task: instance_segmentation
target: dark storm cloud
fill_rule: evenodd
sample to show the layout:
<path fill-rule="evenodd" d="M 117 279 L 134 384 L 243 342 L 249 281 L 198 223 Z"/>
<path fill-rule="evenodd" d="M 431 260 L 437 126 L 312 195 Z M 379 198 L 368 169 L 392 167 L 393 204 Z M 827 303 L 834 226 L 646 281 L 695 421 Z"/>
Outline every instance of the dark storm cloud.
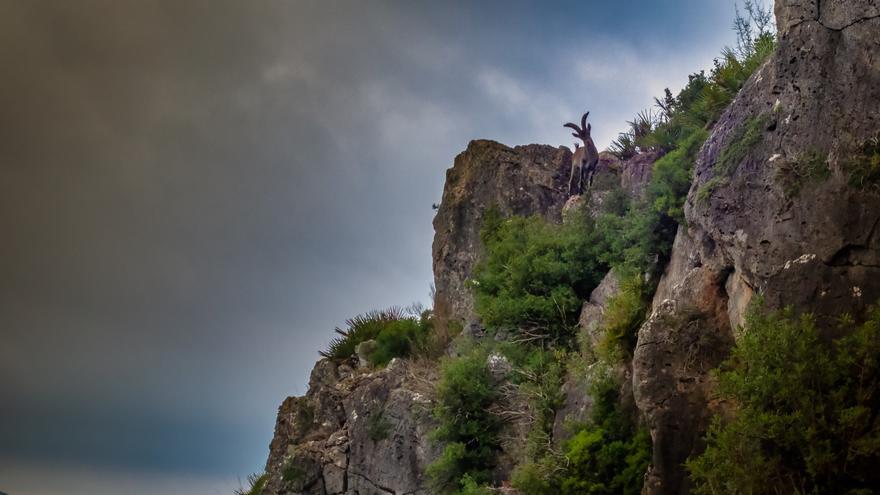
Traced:
<path fill-rule="evenodd" d="M 594 3 L 464 2 L 106 2 L 7 2 L 0 4 L 0 109 L 0 398 L 0 459 L 31 466 L 22 473 L 73 460 L 91 469 L 192 473 L 230 477 L 258 469 L 265 456 L 277 405 L 286 394 L 302 393 L 317 351 L 346 316 L 378 307 L 426 299 L 430 280 L 431 202 L 439 202 L 444 170 L 472 138 L 487 137 L 513 144 L 532 142 L 569 143 L 561 124 L 589 106 L 597 139 L 605 146 L 625 122 L 665 87 L 683 84 L 689 71 L 706 66 L 728 39 L 733 6 L 726 1 Z"/>

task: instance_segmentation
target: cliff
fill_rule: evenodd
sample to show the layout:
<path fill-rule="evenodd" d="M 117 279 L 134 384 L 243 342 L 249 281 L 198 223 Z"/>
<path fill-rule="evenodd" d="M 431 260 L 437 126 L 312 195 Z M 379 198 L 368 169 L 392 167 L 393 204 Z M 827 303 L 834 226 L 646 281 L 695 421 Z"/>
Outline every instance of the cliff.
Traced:
<path fill-rule="evenodd" d="M 758 293 L 770 307 L 792 306 L 828 319 L 843 313 L 859 314 L 880 296 L 877 228 L 880 206 L 876 185 L 853 186 L 852 158 L 880 131 L 880 59 L 877 55 L 880 27 L 878 6 L 867 2 L 817 2 L 776 2 L 779 43 L 774 54 L 745 85 L 716 126 L 699 154 L 692 186 L 684 209 L 688 228 L 679 228 L 671 258 L 655 295 L 652 316 L 640 330 L 633 366 L 635 398 L 650 427 L 655 447 L 645 493 L 688 493 L 682 462 L 701 447 L 700 438 L 713 411 L 711 370 L 726 356 L 751 299 Z M 758 122 L 758 138 L 727 178 L 717 168 L 722 150 L 741 137 L 742 128 Z M 805 170 L 811 158 L 821 170 L 811 176 Z"/>
<path fill-rule="evenodd" d="M 491 207 L 496 207 L 504 214 L 526 216 L 538 213 L 551 221 L 560 222 L 563 205 L 568 198 L 567 191 L 571 153 L 566 147 L 557 149 L 544 145 L 519 146 L 512 148 L 493 141 L 478 140 L 471 142 L 466 150 L 455 158 L 454 165 L 447 171 L 443 197 L 434 221 L 433 264 L 435 283 L 434 309 L 436 318 L 444 324 L 451 320 L 466 324 L 476 322 L 471 291 L 466 282 L 482 253 L 479 232 L 484 212 Z"/>
<path fill-rule="evenodd" d="M 863 159 L 880 131 L 880 9 L 875 1 L 776 1 L 778 40 L 774 52 L 748 80 L 711 128 L 695 159 L 683 217 L 667 257 L 660 256 L 642 278 L 656 285 L 631 355 L 615 365 L 622 409 L 650 431 L 652 446 L 642 494 L 690 493 L 692 487 L 682 463 L 705 448 L 704 435 L 713 416 L 732 407 L 715 397 L 717 383 L 712 372 L 729 354 L 739 338 L 746 310 L 758 295 L 770 309 L 788 306 L 813 313 L 824 329 L 843 314 L 859 316 L 880 297 L 880 188 L 875 171 Z M 441 455 L 441 446 L 428 438 L 437 425 L 434 414 L 440 369 L 436 359 L 396 359 L 383 368 L 370 366 L 360 359 L 327 359 L 316 363 L 306 396 L 287 398 L 280 408 L 267 466 L 266 494 L 428 494 L 426 467 Z M 433 265 L 436 289 L 434 324 L 439 327 L 463 326 L 469 338 L 486 338 L 469 281 L 486 251 L 479 238 L 486 211 L 494 206 L 504 217 L 538 215 L 558 225 L 582 198 L 567 197 L 570 150 L 540 145 L 510 147 L 490 141 L 472 141 L 447 172 L 442 202 L 434 221 Z M 603 152 L 596 183 L 586 209 L 595 217 L 613 190 L 621 190 L 630 200 L 645 199 L 659 152 L 642 152 L 623 162 Z M 561 382 L 561 397 L 550 422 L 552 442 L 557 448 L 570 434 L 569 424 L 590 420 L 592 375 L 578 372 L 576 364 L 568 364 Z M 611 270 L 582 302 L 577 332 L 587 348 L 599 348 L 610 302 L 623 292 L 621 275 Z M 514 492 L 508 481 L 513 467 L 525 460 L 523 438 L 535 419 L 509 418 L 491 481 L 503 491 Z M 496 387 L 509 387 L 505 361 L 493 355 L 486 366 L 503 368 Z M 456 355 L 460 351 L 450 344 L 445 354 Z M 588 352 L 578 356 L 586 363 L 593 358 Z"/>

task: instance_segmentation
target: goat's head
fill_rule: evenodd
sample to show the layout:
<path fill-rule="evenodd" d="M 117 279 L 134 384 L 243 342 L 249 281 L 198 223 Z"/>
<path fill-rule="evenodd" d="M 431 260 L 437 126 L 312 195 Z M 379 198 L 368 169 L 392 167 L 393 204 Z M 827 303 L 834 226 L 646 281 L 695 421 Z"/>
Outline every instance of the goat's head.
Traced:
<path fill-rule="evenodd" d="M 573 123 L 567 123 L 563 126 L 573 129 L 575 131 L 572 135 L 585 141 L 585 142 L 590 139 L 591 129 L 591 124 L 586 123 L 589 113 L 589 111 L 582 116 L 580 127 Z"/>

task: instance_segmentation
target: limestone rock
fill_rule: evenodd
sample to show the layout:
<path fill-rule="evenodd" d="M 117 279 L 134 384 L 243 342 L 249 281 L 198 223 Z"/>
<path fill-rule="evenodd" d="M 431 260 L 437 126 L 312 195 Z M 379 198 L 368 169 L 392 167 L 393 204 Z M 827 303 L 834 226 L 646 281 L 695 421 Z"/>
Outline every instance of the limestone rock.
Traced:
<path fill-rule="evenodd" d="M 425 494 L 423 477 L 426 465 L 438 455 L 436 447 L 428 442 L 428 434 L 435 427 L 430 412 L 430 385 L 436 378 L 432 369 L 415 370 L 413 364 L 395 359 L 384 369 L 372 372 L 358 371 L 326 359 L 317 363 L 313 372 L 309 390 L 305 396 L 288 398 L 281 406 L 266 468 L 269 478 L 265 495 L 296 494 L 336 495 L 349 494 Z M 337 371 L 344 366 L 349 372 L 342 374 Z M 327 406 L 335 400 L 335 407 Z"/>
<path fill-rule="evenodd" d="M 653 313 L 640 330 L 633 365 L 633 392 L 654 440 L 653 460 L 643 493 L 651 494 L 688 493 L 688 482 L 681 463 L 702 449 L 701 438 L 714 409 L 725 406 L 711 400 L 714 385 L 709 372 L 727 355 L 750 300 L 760 294 L 771 309 L 789 305 L 816 314 L 820 325 L 827 327 L 843 311 L 857 315 L 880 296 L 880 240 L 876 232 L 880 217 L 880 195 L 876 186 L 856 187 L 850 184 L 851 161 L 867 141 L 880 133 L 880 57 L 876 56 L 880 38 L 880 19 L 875 1 L 839 1 L 777 0 L 775 6 L 780 35 L 778 48 L 771 58 L 752 76 L 717 123 L 699 155 L 694 170 L 695 178 L 684 209 L 688 228 L 681 227 L 653 303 Z M 748 149 L 732 175 L 719 183 L 714 166 L 722 152 L 749 121 L 762 123 L 759 143 Z M 807 180 L 796 170 L 811 155 L 828 168 L 827 178 Z M 716 188 L 707 195 L 706 184 L 715 179 Z"/>
<path fill-rule="evenodd" d="M 505 215 L 524 215 L 539 214 L 554 222 L 561 222 L 561 209 L 568 197 L 567 191 L 571 158 L 571 150 L 543 145 L 518 146 L 513 148 L 489 140 L 474 140 L 455 159 L 453 167 L 447 170 L 443 198 L 434 221 L 433 262 L 435 281 L 435 317 L 439 323 L 455 319 L 465 324 L 474 320 L 473 298 L 467 281 L 482 253 L 479 236 L 483 215 L 488 208 L 495 206 Z"/>

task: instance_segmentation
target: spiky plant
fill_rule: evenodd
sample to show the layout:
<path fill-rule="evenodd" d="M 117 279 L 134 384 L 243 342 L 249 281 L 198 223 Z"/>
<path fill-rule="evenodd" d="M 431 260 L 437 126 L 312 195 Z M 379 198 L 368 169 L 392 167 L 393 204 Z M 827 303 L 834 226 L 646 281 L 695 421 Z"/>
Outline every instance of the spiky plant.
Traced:
<path fill-rule="evenodd" d="M 355 353 L 357 345 L 368 340 L 375 339 L 384 328 L 390 323 L 407 317 L 406 311 L 399 307 L 393 306 L 384 310 L 375 310 L 355 316 L 346 320 L 346 329 L 336 328 L 335 332 L 340 336 L 334 338 L 328 345 L 326 350 L 318 352 L 322 357 L 332 359 L 345 359 L 350 357 Z"/>
<path fill-rule="evenodd" d="M 234 491 L 234 495 L 261 495 L 268 481 L 268 474 L 257 474 L 255 473 L 248 476 L 247 479 L 250 487 L 246 489 L 242 487 Z"/>

